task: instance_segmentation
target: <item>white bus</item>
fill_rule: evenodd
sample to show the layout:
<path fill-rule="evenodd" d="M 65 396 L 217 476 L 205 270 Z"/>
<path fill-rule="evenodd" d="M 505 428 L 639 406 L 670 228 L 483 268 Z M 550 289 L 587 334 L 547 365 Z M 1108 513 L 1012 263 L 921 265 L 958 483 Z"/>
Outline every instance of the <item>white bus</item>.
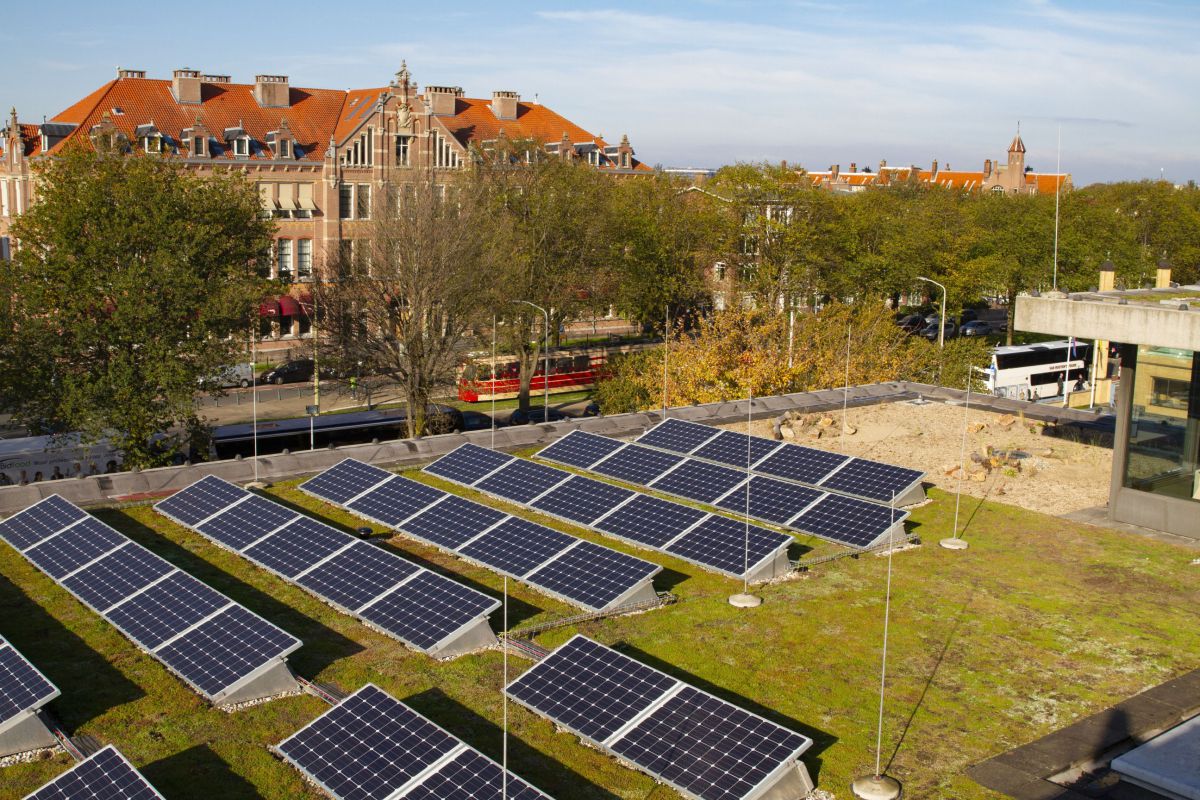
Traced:
<path fill-rule="evenodd" d="M 5 439 L 0 439 L 0 486 L 16 485 L 114 472 L 121 468 L 122 454 L 105 439 L 85 444 L 77 433 L 61 436 L 41 436 Z"/>
<path fill-rule="evenodd" d="M 1090 378 L 1089 372 L 1092 359 L 1092 344 L 1073 340 L 1062 340 L 1035 344 L 994 348 L 991 364 L 987 370 L 987 389 L 991 394 L 1015 399 L 1030 400 L 1062 396 L 1064 392 L 1083 389 Z"/>

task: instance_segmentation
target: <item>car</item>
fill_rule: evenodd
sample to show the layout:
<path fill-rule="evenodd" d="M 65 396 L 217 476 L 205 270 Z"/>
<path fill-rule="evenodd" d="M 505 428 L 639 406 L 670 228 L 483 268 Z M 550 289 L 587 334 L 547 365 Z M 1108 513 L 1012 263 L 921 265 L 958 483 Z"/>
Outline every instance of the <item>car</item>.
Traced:
<path fill-rule="evenodd" d="M 314 363 L 313 359 L 306 358 L 292 360 L 273 368 L 262 374 L 259 382 L 270 384 L 280 384 L 310 381 L 313 377 Z M 321 367 L 321 379 L 337 378 L 336 372 L 329 368 Z"/>
<path fill-rule="evenodd" d="M 909 333 L 913 333 L 917 332 L 928 324 L 920 314 L 911 314 L 901 318 L 897 322 L 898 327 Z"/>
<path fill-rule="evenodd" d="M 541 407 L 535 407 L 526 412 L 520 409 L 514 410 L 509 418 L 508 425 L 514 425 L 538 424 L 546 421 L 545 410 Z M 572 418 L 571 416 L 557 409 L 549 407 L 548 422 L 556 422 Z"/>
<path fill-rule="evenodd" d="M 959 331 L 959 334 L 965 337 L 985 336 L 991 334 L 993 331 L 991 324 L 985 321 L 979 320 L 973 320 L 965 323 Z"/>
<path fill-rule="evenodd" d="M 197 379 L 201 389 L 241 387 L 246 388 L 255 383 L 255 378 L 252 366 L 248 363 L 240 363 L 220 368 L 213 376 L 204 377 Z"/>
<path fill-rule="evenodd" d="M 960 318 L 964 326 L 968 322 L 975 321 L 979 319 L 977 310 L 971 309 L 963 309 Z"/>
<path fill-rule="evenodd" d="M 936 322 L 928 325 L 919 332 L 919 334 L 930 341 L 937 341 L 939 337 L 939 328 Z M 944 339 L 949 339 L 954 338 L 957 334 L 957 327 L 951 319 L 947 319 L 945 327 Z"/>

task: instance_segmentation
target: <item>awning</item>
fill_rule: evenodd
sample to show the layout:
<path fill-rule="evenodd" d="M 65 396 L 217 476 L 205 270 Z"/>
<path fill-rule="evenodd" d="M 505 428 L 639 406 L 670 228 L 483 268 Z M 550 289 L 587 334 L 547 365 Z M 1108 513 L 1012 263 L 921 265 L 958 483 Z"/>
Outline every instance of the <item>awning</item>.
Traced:
<path fill-rule="evenodd" d="M 302 183 L 297 186 L 299 191 L 298 198 L 298 205 L 301 210 L 316 211 L 317 209 L 313 200 L 313 185 L 310 183 Z"/>
<path fill-rule="evenodd" d="M 260 317 L 276 317 L 280 316 L 280 305 L 275 299 L 265 299 L 260 304 L 259 313 Z"/>
<path fill-rule="evenodd" d="M 295 210 L 297 207 L 294 198 L 294 194 L 296 185 L 291 183 L 281 183 L 279 186 L 279 205 L 281 209 L 288 210 Z"/>
<path fill-rule="evenodd" d="M 278 207 L 274 197 L 274 188 L 273 184 L 265 183 L 259 183 L 258 186 L 262 208 L 266 211 L 273 211 Z"/>
<path fill-rule="evenodd" d="M 300 305 L 296 298 L 289 295 L 285 295 L 278 298 L 278 304 L 281 315 L 291 317 L 301 315 L 301 310 Z"/>

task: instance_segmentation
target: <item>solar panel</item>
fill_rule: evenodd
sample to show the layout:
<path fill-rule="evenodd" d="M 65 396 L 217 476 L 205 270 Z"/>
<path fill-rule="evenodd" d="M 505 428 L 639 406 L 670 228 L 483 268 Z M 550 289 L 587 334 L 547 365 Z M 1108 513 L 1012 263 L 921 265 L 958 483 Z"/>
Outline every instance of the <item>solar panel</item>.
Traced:
<path fill-rule="evenodd" d="M 634 445 L 628 445 L 592 467 L 591 471 L 636 485 L 644 486 L 673 467 L 682 462 L 682 457 Z"/>
<path fill-rule="evenodd" d="M 716 503 L 717 507 L 737 513 L 746 513 L 749 498 L 749 515 L 754 518 L 784 526 L 799 513 L 825 494 L 821 491 L 790 482 L 754 475 L 748 483 L 736 489 Z"/>
<path fill-rule="evenodd" d="M 585 525 L 589 524 L 634 497 L 635 493 L 629 490 L 581 476 L 573 476 L 532 503 L 531 507 L 542 512 Z"/>
<path fill-rule="evenodd" d="M 0 636 L 0 729 L 11 720 L 24 713 L 39 708 L 60 695 L 60 691 L 18 651 Z"/>
<path fill-rule="evenodd" d="M 622 443 L 610 438 L 575 430 L 539 451 L 538 457 L 570 466 L 586 469 L 622 447 Z"/>
<path fill-rule="evenodd" d="M 303 483 L 301 488 L 313 495 L 333 503 L 341 505 L 392 476 L 390 472 L 354 459 L 346 459 L 333 467 Z"/>
<path fill-rule="evenodd" d="M 447 549 L 455 549 L 505 518 L 506 514 L 460 497 L 452 495 L 440 503 L 406 522 L 403 529 L 405 533 Z"/>
<path fill-rule="evenodd" d="M 29 795 L 23 800 L 163 800 L 162 796 L 146 780 L 113 746 L 109 745 L 77 764 L 70 770 Z"/>
<path fill-rule="evenodd" d="M 650 547 L 659 548 L 708 516 L 706 512 L 657 498 L 639 494 L 630 502 L 595 523 L 597 530 Z"/>
<path fill-rule="evenodd" d="M 786 443 L 753 468 L 755 472 L 771 475 L 812 485 L 816 485 L 834 469 L 848 460 L 848 456 L 812 448 Z"/>
<path fill-rule="evenodd" d="M 254 545 L 243 551 L 243 555 L 270 570 L 290 580 L 312 566 L 350 543 L 349 537 L 342 532 L 307 517 L 298 517 L 296 520 Z"/>
<path fill-rule="evenodd" d="M 192 527 L 250 494 L 243 489 L 214 476 L 207 476 L 186 489 L 175 494 L 156 504 L 156 510 L 188 527 Z"/>
<path fill-rule="evenodd" d="M 671 418 L 652 428 L 637 439 L 640 444 L 682 454 L 690 453 L 711 439 L 715 438 L 719 432 L 716 428 Z"/>
<path fill-rule="evenodd" d="M 392 526 L 396 526 L 404 520 L 422 511 L 448 494 L 442 491 L 415 481 L 394 477 L 346 506 L 350 510 Z"/>
<path fill-rule="evenodd" d="M 880 501 L 889 502 L 922 477 L 924 473 L 920 471 L 860 458 L 853 458 L 844 466 L 824 479 L 821 483 L 822 488 L 828 489 Z"/>
<path fill-rule="evenodd" d="M 18 550 L 23 551 L 75 522 L 84 519 L 89 515 L 56 494 L 17 514 L 12 516 L 0 523 L 0 536 Z"/>
<path fill-rule="evenodd" d="M 483 448 L 467 442 L 424 468 L 425 472 L 445 478 L 464 485 L 470 486 L 485 476 L 513 460 L 512 456 Z"/>
<path fill-rule="evenodd" d="M 94 518 L 88 518 L 42 541 L 25 552 L 26 557 L 52 578 L 59 579 L 125 543 L 126 538 Z"/>
<path fill-rule="evenodd" d="M 752 797 L 793 796 L 802 767 L 798 759 L 812 744 L 811 740 L 649 667 L 578 634 L 508 685 L 506 692 L 513 699 L 688 795 L 703 800 L 745 800 Z"/>
<path fill-rule="evenodd" d="M 794 524 L 815 535 L 857 547 L 870 547 L 894 524 L 903 520 L 908 514 L 878 504 L 830 493 L 807 511 Z"/>
<path fill-rule="evenodd" d="M 531 583 L 593 608 L 601 609 L 621 599 L 642 582 L 651 578 L 661 570 L 659 566 L 587 541 L 582 541 L 527 576 Z"/>
<path fill-rule="evenodd" d="M 746 479 L 746 474 L 741 471 L 692 459 L 688 459 L 676 469 L 649 484 L 651 489 L 706 503 L 712 504 Z"/>
<path fill-rule="evenodd" d="M 367 684 L 275 747 L 281 756 L 338 800 L 384 800 L 388 798 L 419 798 L 423 800 L 480 800 L 500 796 L 503 772 L 499 766 L 371 683 Z M 517 800 L 534 800 L 547 797 L 509 773 L 508 780 L 509 796 Z"/>
<path fill-rule="evenodd" d="M 571 536 L 520 518 L 511 517 L 459 549 L 459 553 L 517 577 L 522 577 L 579 540 Z"/>
<path fill-rule="evenodd" d="M 355 541 L 350 546 L 297 579 L 297 583 L 345 609 L 354 611 L 393 588 L 401 581 L 419 571 L 419 567 L 394 554 L 367 542 Z"/>
<path fill-rule="evenodd" d="M 229 604 L 228 598 L 185 573 L 177 571 L 156 584 L 122 602 L 106 614 L 107 618 L 128 636 L 150 651 Z"/>
<path fill-rule="evenodd" d="M 101 613 L 133 593 L 145 587 L 158 578 L 174 570 L 168 562 L 133 542 L 128 542 L 121 547 L 65 578 L 61 579 L 61 584 L 92 608 Z"/>
<path fill-rule="evenodd" d="M 747 468 L 781 446 L 779 442 L 732 431 L 724 430 L 692 453 L 695 457 L 718 462 L 731 466 Z"/>
<path fill-rule="evenodd" d="M 740 577 L 748 566 L 751 570 L 761 562 L 771 557 L 793 541 L 791 537 L 756 525 L 749 525 L 749 545 L 747 550 L 746 539 L 747 527 L 745 522 L 721 516 L 711 515 L 697 526 L 665 547 L 665 551 L 724 572 Z"/>
<path fill-rule="evenodd" d="M 578 634 L 508 685 L 506 692 L 510 697 L 578 734 L 601 743 L 639 715 L 678 683 L 675 679 L 582 636 Z"/>
<path fill-rule="evenodd" d="M 251 496 L 228 509 L 195 528 L 201 533 L 235 551 L 239 551 L 269 533 L 300 517 L 296 512 L 258 496 Z"/>
<path fill-rule="evenodd" d="M 372 604 L 360 613 L 363 619 L 387 631 L 395 633 L 419 648 L 429 650 L 472 621 L 485 617 L 500 605 L 500 601 L 424 569 L 410 580 Z"/>
<path fill-rule="evenodd" d="M 551 488 L 563 482 L 568 477 L 561 470 L 519 459 L 513 459 L 509 464 L 475 484 L 473 488 L 519 503 L 528 503 Z"/>

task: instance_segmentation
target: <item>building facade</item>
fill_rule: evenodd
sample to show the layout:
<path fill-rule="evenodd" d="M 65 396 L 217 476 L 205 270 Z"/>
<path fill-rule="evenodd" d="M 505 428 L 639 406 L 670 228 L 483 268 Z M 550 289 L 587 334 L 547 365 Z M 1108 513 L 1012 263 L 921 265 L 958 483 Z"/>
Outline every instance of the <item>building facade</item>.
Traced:
<path fill-rule="evenodd" d="M 437 178 L 465 167 L 501 139 L 534 141 L 550 155 L 582 161 L 614 175 L 649 171 L 635 156 L 626 136 L 615 146 L 537 102 L 526 102 L 514 91 L 493 91 L 491 99 L 467 98 L 459 86 L 427 86 L 420 92 L 405 64 L 385 87 L 346 90 L 293 87 L 286 75 L 257 75 L 253 83 L 233 83 L 231 77 L 179 68 L 169 80 L 148 78 L 143 70 L 118 69 L 116 77 L 43 124 L 21 123 L 14 108 L 0 136 L 0 259 L 7 259 L 16 245 L 9 232 L 12 220 L 37 200 L 36 164 L 74 144 L 115 146 L 134 156 L 175 159 L 204 175 L 218 169 L 237 169 L 257 184 L 264 211 L 277 221 L 270 276 L 292 286 L 288 294 L 262 302 L 263 338 L 280 344 L 309 335 L 308 288 L 329 259 L 364 234 L 384 186 Z"/>

